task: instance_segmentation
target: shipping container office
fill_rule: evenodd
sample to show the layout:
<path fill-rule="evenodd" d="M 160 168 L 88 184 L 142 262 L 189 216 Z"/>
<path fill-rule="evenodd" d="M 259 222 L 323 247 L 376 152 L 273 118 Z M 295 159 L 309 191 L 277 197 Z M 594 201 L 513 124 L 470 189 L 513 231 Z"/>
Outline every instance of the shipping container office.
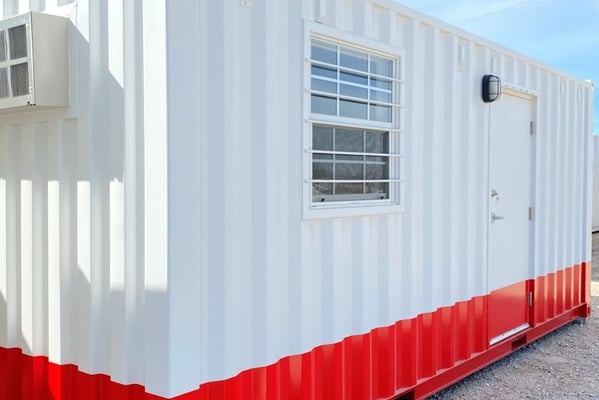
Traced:
<path fill-rule="evenodd" d="M 276 399 L 367 399 L 422 398 L 575 318 L 589 314 L 592 85 L 390 1 L 334 1 L 228 0 L 192 2 L 70 2 L 31 2 L 34 9 L 70 16 L 70 106 L 47 110 L 7 111 L 0 118 L 0 398 L 19 399 L 125 398 Z M 482 81 L 485 74 L 500 77 L 504 89 L 500 100 L 483 103 Z M 3 17 L 29 10 L 25 1 L 4 1 Z"/>

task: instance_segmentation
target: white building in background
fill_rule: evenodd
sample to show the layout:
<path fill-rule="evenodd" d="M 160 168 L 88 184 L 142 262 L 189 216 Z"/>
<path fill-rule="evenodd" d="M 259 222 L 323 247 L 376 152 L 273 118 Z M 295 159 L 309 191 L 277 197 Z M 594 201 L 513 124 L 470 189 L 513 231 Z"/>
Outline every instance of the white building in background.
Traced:
<path fill-rule="evenodd" d="M 564 324 L 590 313 L 592 85 L 473 35 L 388 0 L 59 1 L 3 1 L 2 19 L 33 10 L 68 17 L 68 104 L 43 104 L 33 101 L 37 79 L 59 86 L 46 69 L 33 69 L 37 41 L 28 33 L 26 55 L 14 56 L 11 47 L 21 48 L 17 33 L 37 29 L 33 23 L 15 31 L 5 24 L 0 82 L 0 206 L 0 358 L 0 398 L 4 398 L 180 399 L 416 399 L 429 395 Z"/>

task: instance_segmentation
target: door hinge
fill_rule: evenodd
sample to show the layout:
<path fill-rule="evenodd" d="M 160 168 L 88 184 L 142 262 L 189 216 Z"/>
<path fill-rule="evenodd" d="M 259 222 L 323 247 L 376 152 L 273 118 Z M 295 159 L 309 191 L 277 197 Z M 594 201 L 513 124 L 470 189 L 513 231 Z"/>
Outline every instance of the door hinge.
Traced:
<path fill-rule="evenodd" d="M 529 221 L 533 221 L 534 219 L 534 209 L 533 207 L 529 207 L 528 210 L 528 219 Z"/>
<path fill-rule="evenodd" d="M 535 125 L 534 121 L 530 121 L 529 129 L 530 135 L 534 135 L 535 133 Z"/>
<path fill-rule="evenodd" d="M 530 291 L 528 293 L 528 303 L 529 307 L 532 307 L 533 305 L 533 293 L 534 292 Z"/>

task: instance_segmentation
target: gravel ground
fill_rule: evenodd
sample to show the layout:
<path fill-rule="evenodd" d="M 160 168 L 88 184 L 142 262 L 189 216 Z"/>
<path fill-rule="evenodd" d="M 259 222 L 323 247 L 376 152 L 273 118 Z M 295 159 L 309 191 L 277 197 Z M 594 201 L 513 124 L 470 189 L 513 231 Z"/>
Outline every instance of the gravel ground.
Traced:
<path fill-rule="evenodd" d="M 537 341 L 528 345 L 430 398 L 435 400 L 446 399 L 599 399 L 599 233 L 593 235 L 592 308 L 591 316 L 586 322 L 576 321 L 567 325 Z"/>

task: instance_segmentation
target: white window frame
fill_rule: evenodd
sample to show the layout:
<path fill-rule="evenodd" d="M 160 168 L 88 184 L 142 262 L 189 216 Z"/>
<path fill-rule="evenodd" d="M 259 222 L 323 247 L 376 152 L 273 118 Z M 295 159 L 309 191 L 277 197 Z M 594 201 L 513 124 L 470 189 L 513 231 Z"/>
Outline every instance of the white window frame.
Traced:
<path fill-rule="evenodd" d="M 390 45 L 346 32 L 341 32 L 331 27 L 306 20 L 304 34 L 304 90 L 303 167 L 303 215 L 305 219 L 388 214 L 403 212 L 403 187 L 404 155 L 399 152 L 403 147 L 403 131 L 404 111 L 401 101 L 404 96 L 404 83 L 402 79 L 404 68 L 404 51 Z M 322 41 L 363 52 L 388 58 L 394 61 L 392 112 L 392 122 L 390 123 L 311 113 L 311 50 L 312 40 Z M 389 190 L 388 199 L 377 200 L 367 199 L 344 201 L 314 202 L 312 194 L 312 125 L 326 125 L 338 127 L 361 128 L 368 130 L 383 130 L 389 132 Z"/>

